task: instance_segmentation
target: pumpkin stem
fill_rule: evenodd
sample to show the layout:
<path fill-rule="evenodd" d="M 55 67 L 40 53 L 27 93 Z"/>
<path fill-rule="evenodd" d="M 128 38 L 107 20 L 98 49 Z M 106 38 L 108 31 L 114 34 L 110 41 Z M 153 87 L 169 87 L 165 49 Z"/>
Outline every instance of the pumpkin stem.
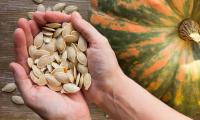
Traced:
<path fill-rule="evenodd" d="M 199 33 L 200 29 L 199 24 L 191 19 L 186 19 L 184 20 L 180 23 L 180 25 L 178 31 L 180 38 L 184 40 L 189 40 L 194 41 L 198 43 L 200 43 L 200 35 Z"/>

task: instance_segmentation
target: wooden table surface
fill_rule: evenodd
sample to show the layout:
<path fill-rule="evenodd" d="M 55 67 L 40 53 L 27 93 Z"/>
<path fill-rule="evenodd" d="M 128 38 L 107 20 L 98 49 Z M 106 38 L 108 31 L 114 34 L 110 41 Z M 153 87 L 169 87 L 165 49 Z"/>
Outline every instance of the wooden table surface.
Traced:
<path fill-rule="evenodd" d="M 19 18 L 24 17 L 26 17 L 26 12 L 35 11 L 36 9 L 36 5 L 31 1 L 33 0 L 0 0 L 0 88 L 2 88 L 6 83 L 11 82 L 15 82 L 11 73 L 8 69 L 8 64 L 12 61 L 14 60 L 15 56 L 13 47 L 13 43 L 12 34 L 16 27 L 16 22 Z M 12 95 L 20 94 L 17 90 L 16 92 L 9 94 L 1 92 L 0 93 L 0 120 L 41 120 L 38 115 L 31 111 L 30 109 L 23 105 L 21 106 L 13 104 L 10 99 Z M 44 0 L 44 5 L 47 6 L 51 6 L 59 2 L 65 2 L 68 4 L 72 4 L 76 5 L 80 7 L 80 12 L 84 18 L 87 18 L 87 14 L 89 7 L 89 0 Z M 95 120 L 105 120 L 104 113 L 93 105 L 90 105 L 90 110 L 92 114 L 92 119 Z"/>

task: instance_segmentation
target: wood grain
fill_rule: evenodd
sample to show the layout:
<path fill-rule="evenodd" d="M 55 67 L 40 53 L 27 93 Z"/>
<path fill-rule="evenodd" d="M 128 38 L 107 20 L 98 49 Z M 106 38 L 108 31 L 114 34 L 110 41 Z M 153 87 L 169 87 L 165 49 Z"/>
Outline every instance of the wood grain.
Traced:
<path fill-rule="evenodd" d="M 18 19 L 22 17 L 26 17 L 27 12 L 34 11 L 36 10 L 36 4 L 33 3 L 32 0 L 0 0 L 0 88 L 2 88 L 6 83 L 14 81 L 13 77 L 11 73 L 8 69 L 8 66 L 11 61 L 14 61 L 15 55 L 13 47 L 13 43 L 12 34 L 16 27 L 16 23 Z M 20 94 L 19 93 L 18 91 L 11 94 L 0 92 L 0 120 L 40 120 L 39 116 L 33 112 L 28 108 L 25 106 L 20 106 L 13 104 L 10 100 L 11 96 L 16 94 Z M 47 6 L 51 6 L 59 2 L 65 2 L 69 5 L 71 4 L 79 6 L 80 10 L 80 12 L 84 18 L 87 18 L 87 15 L 89 7 L 89 1 L 87 0 L 44 0 L 44 5 Z M 97 109 L 94 105 L 90 105 L 90 110 L 92 114 L 92 119 L 95 120 L 103 120 L 105 119 L 104 114 L 101 110 Z"/>

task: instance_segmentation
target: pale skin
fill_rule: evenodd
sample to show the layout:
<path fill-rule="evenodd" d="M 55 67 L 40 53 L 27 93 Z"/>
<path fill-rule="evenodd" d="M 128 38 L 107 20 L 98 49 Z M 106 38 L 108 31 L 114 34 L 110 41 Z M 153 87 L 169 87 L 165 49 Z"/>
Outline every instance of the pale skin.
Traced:
<path fill-rule="evenodd" d="M 159 100 L 153 96 L 140 86 L 124 74 L 119 66 L 115 55 L 112 49 L 109 44 L 108 40 L 102 35 L 91 25 L 87 22 L 76 12 L 72 13 L 72 15 L 66 15 L 61 13 L 55 12 L 48 12 L 44 13 L 38 12 L 34 14 L 34 19 L 29 21 L 23 18 L 19 19 L 18 23 L 18 27 L 15 31 L 14 36 L 14 41 L 16 53 L 16 62 L 10 63 L 10 68 L 13 73 L 18 87 L 26 104 L 43 118 L 49 120 L 91 120 L 91 117 L 85 99 L 93 103 L 102 109 L 109 114 L 112 119 L 116 120 L 173 120 L 191 120 L 191 119 L 177 112 L 163 103 Z M 47 87 L 34 85 L 28 77 L 27 73 L 29 72 L 26 62 L 27 56 L 28 58 L 27 47 L 32 44 L 33 38 L 39 31 L 39 25 L 43 25 L 48 22 L 72 22 L 72 23 L 76 30 L 80 32 L 84 38 L 88 41 L 89 45 L 87 52 L 88 63 L 89 71 L 92 76 L 92 84 L 88 91 L 85 91 L 74 94 L 68 95 L 64 94 L 60 94 L 50 90 Z"/>

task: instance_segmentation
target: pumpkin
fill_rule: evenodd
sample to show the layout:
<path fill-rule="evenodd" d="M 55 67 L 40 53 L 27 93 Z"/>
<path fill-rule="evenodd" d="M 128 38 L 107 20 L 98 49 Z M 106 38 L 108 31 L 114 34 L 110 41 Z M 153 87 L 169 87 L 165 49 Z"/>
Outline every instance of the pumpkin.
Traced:
<path fill-rule="evenodd" d="M 200 115 L 200 48 L 199 41 L 200 43 L 199 25 L 198 23 L 200 19 L 200 0 L 91 0 L 92 8 L 89 19 L 92 24 L 104 35 L 107 37 L 116 54 L 120 65 L 126 74 L 138 83 L 164 102 L 178 111 L 186 115 L 194 118 L 195 116 Z"/>

